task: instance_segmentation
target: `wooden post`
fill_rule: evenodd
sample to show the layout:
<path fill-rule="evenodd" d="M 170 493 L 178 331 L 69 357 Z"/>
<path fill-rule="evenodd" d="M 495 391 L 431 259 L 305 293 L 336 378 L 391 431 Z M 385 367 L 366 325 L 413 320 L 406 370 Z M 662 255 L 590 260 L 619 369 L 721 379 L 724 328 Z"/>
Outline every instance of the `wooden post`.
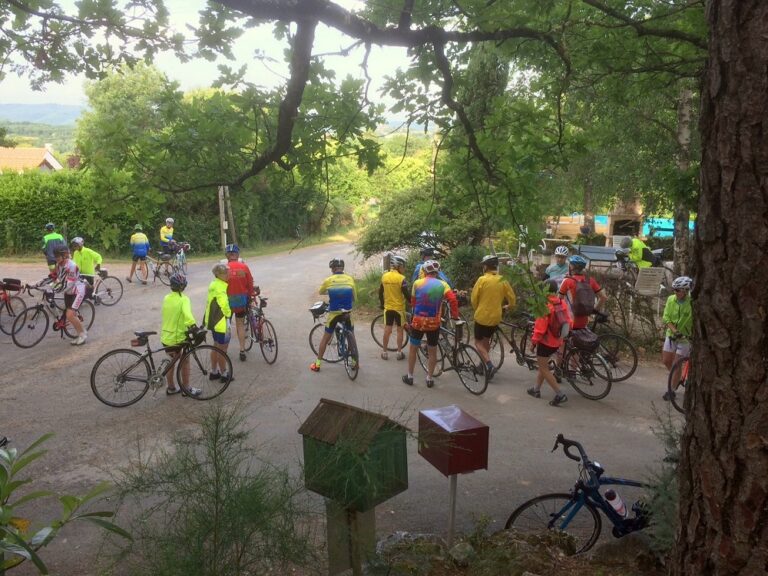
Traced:
<path fill-rule="evenodd" d="M 228 229 L 233 243 L 237 244 L 238 242 L 236 231 L 235 221 L 233 215 L 232 209 L 231 200 L 228 187 L 224 187 L 225 205 L 226 205 L 227 215 Z"/>
<path fill-rule="evenodd" d="M 457 487 L 457 474 L 450 475 L 450 486 L 449 509 L 449 517 L 447 541 L 447 546 L 449 550 L 452 547 L 454 536 L 456 503 Z"/>
<path fill-rule="evenodd" d="M 220 225 L 221 247 L 222 251 L 224 251 L 227 243 L 226 235 L 227 223 L 225 214 L 224 195 L 224 187 L 219 185 L 218 190 L 218 196 L 220 219 Z"/>

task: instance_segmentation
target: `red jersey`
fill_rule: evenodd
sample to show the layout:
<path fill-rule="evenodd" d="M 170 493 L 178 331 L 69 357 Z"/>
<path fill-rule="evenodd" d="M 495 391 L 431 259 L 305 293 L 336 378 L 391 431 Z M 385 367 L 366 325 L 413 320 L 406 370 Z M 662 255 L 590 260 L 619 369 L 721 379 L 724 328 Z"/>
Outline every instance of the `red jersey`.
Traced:
<path fill-rule="evenodd" d="M 574 274 L 564 278 L 559 289 L 559 294 L 563 297 L 567 296 L 570 302 L 575 298 L 576 288 L 576 281 L 583 282 L 587 277 L 583 274 Z M 573 321 L 573 329 L 580 329 L 586 327 L 589 320 L 589 316 L 574 316 Z M 589 277 L 589 284 L 595 294 L 599 293 L 602 288 L 593 277 Z"/>
<path fill-rule="evenodd" d="M 252 275 L 249 268 L 245 263 L 238 261 L 229 261 L 227 265 L 229 269 L 229 273 L 227 293 L 230 296 L 244 295 L 249 296 L 253 295 L 254 291 L 254 283 Z"/>

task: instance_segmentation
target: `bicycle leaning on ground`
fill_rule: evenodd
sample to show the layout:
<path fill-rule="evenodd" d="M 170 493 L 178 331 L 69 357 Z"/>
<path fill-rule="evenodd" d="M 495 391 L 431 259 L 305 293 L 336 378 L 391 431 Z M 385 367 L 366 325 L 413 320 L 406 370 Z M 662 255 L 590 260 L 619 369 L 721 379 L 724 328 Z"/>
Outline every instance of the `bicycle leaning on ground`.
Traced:
<path fill-rule="evenodd" d="M 26 285 L 25 289 L 31 295 L 36 291 L 42 294 L 41 300 L 38 304 L 27 307 L 23 312 L 16 317 L 11 329 L 11 334 L 14 344 L 21 348 L 30 348 L 38 344 L 45 336 L 51 323 L 50 315 L 54 317 L 52 329 L 60 332 L 62 339 L 65 335 L 71 339 L 77 337 L 77 333 L 66 318 L 66 310 L 63 303 L 63 296 L 56 296 L 53 291 L 44 289 L 37 285 Z M 94 321 L 95 311 L 93 304 L 84 298 L 76 313 L 85 330 L 90 329 Z"/>
<path fill-rule="evenodd" d="M 650 515 L 644 504 L 640 501 L 634 503 L 631 508 L 632 516 L 613 489 L 601 495 L 600 488 L 604 486 L 627 486 L 639 488 L 648 488 L 647 484 L 635 480 L 604 476 L 604 470 L 600 464 L 590 460 L 579 442 L 564 438 L 562 434 L 558 434 L 552 453 L 561 445 L 566 456 L 579 463 L 579 479 L 569 493 L 554 493 L 538 496 L 520 505 L 508 518 L 505 528 L 527 533 L 554 530 L 566 533 L 574 539 L 576 554 L 588 551 L 598 540 L 602 526 L 600 511 L 613 526 L 612 535 L 619 538 L 644 528 L 649 524 Z M 572 452 L 572 447 L 578 451 L 578 455 Z M 614 508 L 622 508 L 622 513 Z"/>
<path fill-rule="evenodd" d="M 25 288 L 18 279 L 4 278 L 0 282 L 0 331 L 8 335 L 12 335 L 12 327 L 16 319 L 26 308 L 26 302 L 18 295 L 24 292 Z"/>
<path fill-rule="evenodd" d="M 437 361 L 433 376 L 438 377 L 445 371 L 452 370 L 456 372 L 465 388 L 473 394 L 480 395 L 484 393 L 488 385 L 486 366 L 476 349 L 463 341 L 463 332 L 466 328 L 466 321 L 455 321 L 456 333 L 442 326 L 440 328 L 437 350 Z M 418 348 L 418 360 L 424 370 L 428 372 L 428 345 L 423 341 Z M 427 381 L 429 386 L 434 381 Z"/>
<path fill-rule="evenodd" d="M 267 305 L 267 298 L 257 294 L 254 298 L 250 300 L 247 312 L 245 327 L 246 339 L 245 350 L 250 351 L 254 344 L 258 344 L 265 360 L 268 364 L 272 364 L 276 361 L 278 350 L 278 342 L 275 330 L 271 322 L 267 320 L 263 310 Z"/>
<path fill-rule="evenodd" d="M 166 386 L 166 374 L 175 367 L 173 361 L 166 356 L 156 365 L 153 354 L 175 349 L 180 346 L 162 346 L 153 350 L 149 344 L 149 337 L 158 333 L 153 331 L 134 332 L 136 338 L 131 340 L 131 347 L 147 346 L 143 354 L 131 349 L 116 349 L 108 352 L 98 359 L 91 372 L 90 382 L 93 393 L 102 402 L 113 407 L 125 407 L 137 403 L 151 388 L 154 393 Z M 180 354 L 175 364 L 176 382 L 184 395 L 199 400 L 209 400 L 223 393 L 231 383 L 231 376 L 223 380 L 211 367 L 225 365 L 224 374 L 233 375 L 232 364 L 228 355 L 220 349 L 204 343 L 207 331 L 200 330 L 189 334 L 187 339 L 181 346 Z"/>

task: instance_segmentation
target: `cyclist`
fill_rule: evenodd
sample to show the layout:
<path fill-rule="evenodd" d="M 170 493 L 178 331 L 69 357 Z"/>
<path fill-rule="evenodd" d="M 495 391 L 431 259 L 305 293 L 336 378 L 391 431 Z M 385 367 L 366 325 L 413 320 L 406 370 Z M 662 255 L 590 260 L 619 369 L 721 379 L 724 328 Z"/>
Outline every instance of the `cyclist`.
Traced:
<path fill-rule="evenodd" d="M 148 277 L 146 259 L 151 249 L 149 239 L 143 232 L 143 227 L 139 224 L 134 225 L 134 232 L 130 239 L 130 243 L 132 250 L 132 263 L 130 272 L 126 280 L 130 283 L 134 274 L 138 262 L 143 278 Z M 142 279 L 142 284 L 146 285 L 147 281 Z"/>
<path fill-rule="evenodd" d="M 585 271 L 587 264 L 587 260 L 583 257 L 577 254 L 569 257 L 569 275 L 563 279 L 559 289 L 559 294 L 562 299 L 567 297 L 573 309 L 577 296 L 578 285 L 587 282 L 593 294 L 592 300 L 593 310 L 586 315 L 573 312 L 573 330 L 585 328 L 589 320 L 589 314 L 596 312 L 605 305 L 607 298 L 600 285 L 594 278 L 586 276 Z M 596 296 L 599 301 L 594 306 L 594 297 Z"/>
<path fill-rule="evenodd" d="M 434 260 L 427 260 L 421 266 L 425 276 L 414 282 L 411 294 L 412 317 L 410 335 L 410 343 L 408 361 L 408 373 L 402 376 L 402 381 L 408 385 L 413 386 L 413 374 L 417 357 L 417 350 L 421 343 L 422 338 L 426 335 L 428 354 L 428 365 L 426 385 L 431 388 L 434 384 L 433 375 L 437 360 L 437 349 L 441 319 L 442 301 L 447 300 L 449 304 L 452 319 L 459 319 L 458 302 L 455 294 L 446 282 L 438 278 L 440 263 Z"/>
<path fill-rule="evenodd" d="M 379 291 L 380 305 L 384 311 L 385 325 L 382 343 L 381 359 L 388 360 L 388 346 L 394 324 L 397 326 L 397 350 L 396 359 L 401 361 L 405 356 L 402 350 L 403 345 L 404 327 L 406 323 L 406 304 L 410 298 L 410 294 L 407 282 L 403 274 L 405 263 L 405 259 L 397 255 L 391 255 L 390 260 L 390 270 L 382 275 Z"/>
<path fill-rule="evenodd" d="M 318 347 L 318 356 L 314 363 L 310 365 L 310 370 L 316 372 L 320 371 L 321 364 L 327 345 L 330 340 L 339 316 L 345 311 L 351 311 L 357 299 L 356 283 L 352 277 L 344 273 L 345 263 L 343 259 L 335 258 L 328 263 L 332 274 L 324 280 L 318 291 L 320 295 L 327 294 L 329 298 L 328 311 L 328 319 Z M 356 346 L 355 337 L 351 333 L 349 341 L 351 350 Z M 350 318 L 348 329 L 354 332 L 354 327 Z"/>
<path fill-rule="evenodd" d="M 90 248 L 84 247 L 84 241 L 82 237 L 76 237 L 71 240 L 72 259 L 79 269 L 81 275 L 88 283 L 93 288 L 94 277 L 99 270 L 102 262 L 102 256 L 98 253 Z"/>
<path fill-rule="evenodd" d="M 558 294 L 558 284 L 556 280 L 551 279 L 547 281 L 548 292 L 547 303 L 548 313 L 536 319 L 534 326 L 530 349 L 536 353 L 538 369 L 535 387 L 527 389 L 527 393 L 535 398 L 541 398 L 540 388 L 545 380 L 555 392 L 555 397 L 550 401 L 550 405 L 557 406 L 567 401 L 567 396 L 561 390 L 554 375 L 549 367 L 549 361 L 551 356 L 558 352 L 563 344 L 563 336 L 564 330 L 555 326 L 557 312 L 559 311 L 567 321 L 571 319 L 566 303 Z"/>
<path fill-rule="evenodd" d="M 669 296 L 666 302 L 662 318 L 666 328 L 666 336 L 662 353 L 662 360 L 667 369 L 671 371 L 673 364 L 677 358 L 688 357 L 690 353 L 691 341 L 693 326 L 693 319 L 692 304 L 690 296 L 693 280 L 685 275 L 675 279 L 671 285 L 675 293 Z M 664 401 L 669 401 L 671 397 L 668 390 L 663 397 Z"/>
<path fill-rule="evenodd" d="M 647 260 L 644 258 L 652 258 L 652 253 L 646 244 L 639 237 L 624 237 L 621 242 L 621 248 L 625 250 L 629 250 L 629 259 L 639 268 L 651 267 L 653 264 L 653 260 Z"/>
<path fill-rule="evenodd" d="M 424 248 L 419 252 L 422 258 L 422 262 L 418 263 L 415 268 L 412 277 L 412 284 L 416 282 L 419 278 L 424 278 L 425 274 L 421 267 L 428 261 L 435 261 L 435 250 L 432 248 Z M 439 279 L 446 283 L 451 288 L 453 288 L 453 284 L 444 273 L 440 270 L 438 274 Z"/>
<path fill-rule="evenodd" d="M 245 324 L 249 302 L 255 295 L 253 276 L 249 268 L 239 257 L 240 252 L 237 244 L 228 244 L 225 248 L 225 252 L 229 274 L 227 291 L 230 307 L 232 311 L 232 320 L 235 325 L 240 347 L 239 358 L 242 362 L 246 360 L 245 343 Z"/>
<path fill-rule="evenodd" d="M 160 228 L 160 246 L 163 253 L 169 253 L 169 246 L 173 240 L 174 230 L 174 218 L 166 218 L 164 226 Z"/>
<path fill-rule="evenodd" d="M 226 264 L 218 263 L 211 269 L 214 277 L 208 288 L 207 300 L 204 321 L 204 326 L 211 331 L 214 342 L 214 347 L 219 349 L 226 354 L 231 335 L 229 327 L 229 319 L 232 314 L 227 293 L 228 285 L 229 269 Z M 220 378 L 223 383 L 234 380 L 231 374 L 227 374 L 223 356 L 212 352 L 211 356 L 212 366 L 209 378 L 213 380 Z"/>
<path fill-rule="evenodd" d="M 57 264 L 56 277 L 59 285 L 63 286 L 66 319 L 75 329 L 78 335 L 70 344 L 75 345 L 83 345 L 87 339 L 87 333 L 76 313 L 85 296 L 85 284 L 80 278 L 80 273 L 78 267 L 70 257 L 69 247 L 65 245 L 56 247 L 55 255 Z"/>
<path fill-rule="evenodd" d="M 62 246 L 66 247 L 66 241 L 62 235 L 55 231 L 55 226 L 52 222 L 45 225 L 46 234 L 44 236 L 42 250 L 45 255 L 49 269 L 50 275 L 55 278 L 55 271 L 57 264 L 55 253 L 56 248 Z"/>
<path fill-rule="evenodd" d="M 474 337 L 475 345 L 487 368 L 488 379 L 492 378 L 496 369 L 491 362 L 489 354 L 490 340 L 497 328 L 502 316 L 503 306 L 505 300 L 510 308 L 514 308 L 516 304 L 516 296 L 508 281 L 498 273 L 499 258 L 495 255 L 486 255 L 481 260 L 483 275 L 476 281 L 471 294 L 471 303 L 474 310 Z"/>
<path fill-rule="evenodd" d="M 187 386 L 189 379 L 189 364 L 187 360 L 182 366 L 181 373 L 181 382 L 176 386 L 174 382 L 174 366 L 182 352 L 182 346 L 187 339 L 187 333 L 196 330 L 196 321 L 192 312 L 190 298 L 182 293 L 188 284 L 186 278 L 182 273 L 176 272 L 169 278 L 171 292 L 164 297 L 162 308 L 161 344 L 166 347 L 166 353 L 171 357 L 171 365 L 166 375 L 167 383 L 166 395 L 174 395 L 184 390 L 185 395 L 198 396 L 203 392 L 197 388 L 191 388 Z"/>
<path fill-rule="evenodd" d="M 552 279 L 560 281 L 569 274 L 569 267 L 566 260 L 569 255 L 569 249 L 565 246 L 557 246 L 554 252 L 555 262 L 553 262 L 546 268 L 544 278 L 545 280 Z"/>

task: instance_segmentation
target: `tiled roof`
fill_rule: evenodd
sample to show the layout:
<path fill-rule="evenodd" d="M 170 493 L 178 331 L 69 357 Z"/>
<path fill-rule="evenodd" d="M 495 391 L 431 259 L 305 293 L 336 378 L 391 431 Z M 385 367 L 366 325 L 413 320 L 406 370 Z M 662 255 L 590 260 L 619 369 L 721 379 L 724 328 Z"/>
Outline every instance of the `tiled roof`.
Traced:
<path fill-rule="evenodd" d="M 52 170 L 59 170 L 63 167 L 52 155 L 46 148 L 14 148 L 0 147 L 0 172 L 4 171 L 9 172 L 18 172 L 26 170 L 33 170 L 41 168 Z"/>

